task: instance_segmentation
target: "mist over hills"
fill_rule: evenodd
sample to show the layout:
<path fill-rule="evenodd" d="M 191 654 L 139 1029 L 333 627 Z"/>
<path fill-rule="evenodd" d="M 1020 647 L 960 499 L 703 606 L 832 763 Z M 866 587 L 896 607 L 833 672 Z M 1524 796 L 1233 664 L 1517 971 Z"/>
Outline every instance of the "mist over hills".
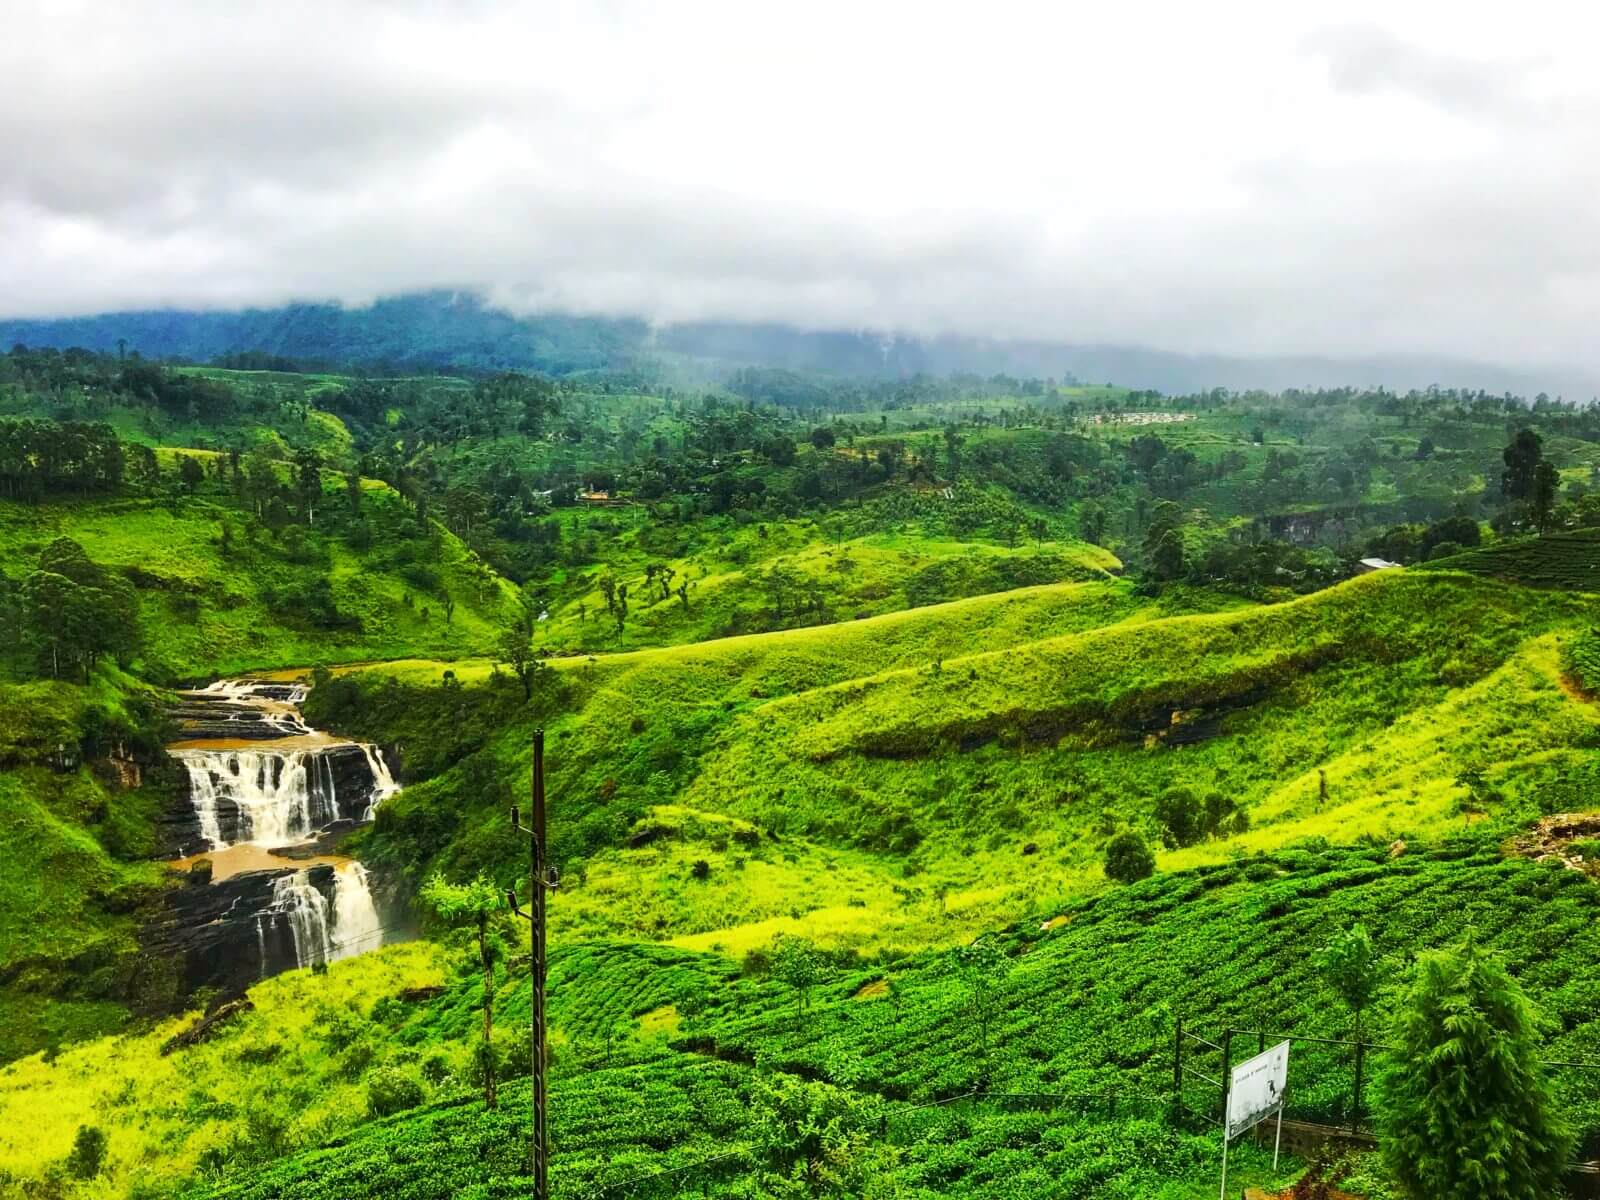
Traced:
<path fill-rule="evenodd" d="M 260 352 L 308 363 L 367 364 L 428 369 L 531 369 L 559 375 L 669 363 L 696 380 L 712 380 L 739 366 L 760 366 L 852 377 L 886 378 L 957 373 L 1065 378 L 1181 393 L 1219 387 L 1238 390 L 1350 385 L 1413 389 L 1434 385 L 1531 395 L 1542 392 L 1586 400 L 1600 393 L 1600 381 L 1578 368 L 1520 368 L 1424 355 L 1391 355 L 1344 359 L 1309 355 L 1257 357 L 1188 354 L 1140 347 L 1004 340 L 956 335 L 918 336 L 879 331 L 805 330 L 780 325 L 709 322 L 654 326 L 642 319 L 546 314 L 518 316 L 469 293 L 430 291 L 382 299 L 362 308 L 315 302 L 231 311 L 150 310 L 65 318 L 0 321 L 0 345 L 125 350 L 153 358 L 205 361 L 229 354 Z"/>

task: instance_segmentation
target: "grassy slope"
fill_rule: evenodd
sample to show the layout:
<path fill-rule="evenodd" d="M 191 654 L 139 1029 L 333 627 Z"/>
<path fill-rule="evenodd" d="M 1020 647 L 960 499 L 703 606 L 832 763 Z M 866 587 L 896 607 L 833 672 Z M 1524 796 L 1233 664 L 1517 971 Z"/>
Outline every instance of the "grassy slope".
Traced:
<path fill-rule="evenodd" d="M 654 807 L 671 804 L 749 822 L 781 839 L 773 866 L 797 871 L 790 909 L 751 901 L 746 920 L 718 930 L 671 914 L 689 902 L 641 905 L 656 936 L 739 954 L 790 928 L 841 946 L 942 943 L 1000 921 L 1031 900 L 1074 892 L 1099 879 L 1099 848 L 1113 830 L 1130 825 L 1156 837 L 1155 799 L 1173 785 L 1223 793 L 1251 814 L 1250 832 L 1164 855 L 1174 865 L 1211 861 L 1312 836 L 1395 836 L 1450 827 L 1480 814 L 1511 822 L 1536 810 L 1536 793 L 1590 753 L 1600 713 L 1563 690 L 1560 641 L 1581 625 L 1593 602 L 1578 595 L 1513 589 L 1455 573 L 1386 573 L 1282 605 L 1166 618 L 1138 608 L 1119 584 L 1035 590 L 827 628 L 559 663 L 560 696 L 538 715 L 549 730 L 556 849 L 569 856 L 619 839 Z M 477 802 L 454 772 L 412 788 L 384 812 L 370 849 L 416 867 L 419 855 L 458 873 L 489 864 L 509 877 L 516 864 L 494 833 L 501 801 Z M 688 865 L 703 857 L 717 882 L 749 856 L 699 823 L 652 874 L 647 894 L 690 888 Z M 526 779 L 528 724 L 514 719 L 484 752 L 509 791 Z M 401 707 L 420 710 L 440 667 L 417 663 L 396 670 Z M 819 852 L 841 885 L 812 892 L 798 886 Z M 1190 725 L 1209 735 L 1190 745 L 1167 739 Z M 606 878 L 624 861 L 603 854 L 590 867 Z M 462 681 L 483 681 L 488 668 L 460 668 Z M 1329 802 L 1320 803 L 1318 769 L 1327 772 Z M 1481 797 L 1461 780 L 1481 771 Z"/>
<path fill-rule="evenodd" d="M 1469 927 L 1509 963 L 1553 1021 L 1545 1053 L 1552 1058 L 1600 1057 L 1593 998 L 1600 986 L 1599 891 L 1585 876 L 1502 855 L 1494 839 L 1477 832 L 1413 844 L 1398 857 L 1382 846 L 1330 847 L 1316 843 L 1179 873 L 1023 914 L 1000 940 L 1009 957 L 999 977 L 987 1050 L 981 1045 L 966 986 L 943 953 L 829 967 L 798 1022 L 793 991 L 773 979 L 742 974 L 721 956 L 633 944 L 595 943 L 558 949 L 551 964 L 556 1184 L 567 1190 L 706 1158 L 749 1143 L 753 1066 L 850 1087 L 890 1117 L 898 1177 L 906 1196 L 1011 1196 L 1021 1182 L 1045 1197 L 1199 1197 L 1215 1187 L 1215 1143 L 1128 1115 L 1159 1116 L 1171 1079 L 1171 1022 L 1177 1015 L 1213 1034 L 1222 1023 L 1342 1036 L 1349 1020 L 1317 977 L 1311 950 L 1356 919 L 1373 928 L 1386 982 L 1368 1028 L 1382 1028 L 1414 951 L 1449 941 Z M 501 1115 L 486 1115 L 457 1077 L 474 1025 L 478 988 L 469 975 L 420 1008 L 387 1001 L 403 987 L 444 978 L 439 950 L 408 945 L 333 966 L 325 978 L 294 972 L 253 989 L 258 1009 L 210 1044 L 161 1059 L 157 1046 L 178 1026 L 68 1050 L 51 1066 L 36 1058 L 0 1070 L 0 1169 L 30 1175 L 65 1154 L 78 1123 L 97 1122 L 109 1131 L 114 1165 L 102 1195 L 125 1195 L 135 1179 L 153 1188 L 207 1162 L 222 1175 L 216 1196 L 313 1198 L 509 1196 L 526 1187 L 516 1131 L 526 1119 L 526 1090 L 510 1087 Z M 901 1115 L 898 1104 L 961 1093 L 983 1079 L 996 1090 L 1120 1094 L 1118 1117 L 1070 1105 L 1053 1113 L 1007 1112 L 990 1104 L 948 1117 Z M 1333 1053 L 1301 1046 L 1293 1063 L 1295 1113 L 1327 1121 L 1348 1117 L 1349 1064 Z M 448 1073 L 423 1091 L 429 1107 L 362 1126 L 363 1076 L 381 1064 L 413 1072 L 432 1055 Z M 1586 1130 L 1600 1121 L 1600 1105 L 1585 1075 L 1558 1076 L 1562 1100 Z M 500 990 L 502 1023 L 525 1019 L 527 984 L 517 973 Z M 712 1184 L 712 1195 L 748 1194 L 749 1177 Z M 1242 1183 L 1262 1179 L 1262 1161 L 1244 1152 Z M 264 1169 L 263 1154 L 324 1146 Z M 1196 1082 L 1185 1098 L 1198 1108 L 1215 1100 L 1210 1088 Z"/>
<path fill-rule="evenodd" d="M 132 860 L 148 850 L 151 795 L 112 786 L 87 766 L 53 767 L 46 759 L 62 745 L 74 746 L 88 721 L 103 726 L 127 718 L 126 701 L 137 685 L 107 669 L 87 687 L 47 682 L 0 688 L 0 856 L 7 865 L 0 886 L 0 1059 L 117 1028 L 126 1018 L 122 982 L 137 951 L 132 908 L 159 875 L 159 867 Z"/>
<path fill-rule="evenodd" d="M 1600 529 L 1500 542 L 1428 564 L 1426 569 L 1459 570 L 1479 575 L 1503 579 L 1531 587 L 1556 588 L 1600 592 Z"/>
<path fill-rule="evenodd" d="M 80 542 L 95 561 L 120 569 L 135 569 L 146 645 L 142 665 L 157 676 L 192 678 L 268 667 L 407 657 L 418 653 L 463 655 L 483 652 L 493 645 L 510 586 L 492 575 L 454 536 L 441 532 L 437 570 L 458 605 L 448 625 L 439 600 L 406 583 L 378 553 L 358 553 L 338 538 L 325 539 L 329 574 L 338 608 L 361 619 L 360 630 L 322 630 L 300 624 L 292 611 L 275 610 L 268 602 L 267 590 L 293 582 L 306 573 L 267 541 L 254 545 L 239 532 L 231 559 L 220 552 L 222 520 L 240 521 L 240 513 L 221 497 L 200 497 L 173 509 L 153 501 L 133 499 L 34 506 L 0 501 L 0 554 L 23 566 L 51 539 L 64 535 Z M 425 622 L 419 610 L 428 603 L 435 609 Z M 401 602 L 408 593 L 417 599 L 410 609 Z"/>
<path fill-rule="evenodd" d="M 1073 542 L 1014 548 L 905 534 L 868 536 L 826 544 L 810 521 L 775 525 L 770 534 L 744 533 L 697 554 L 639 561 L 622 554 L 615 576 L 630 587 L 630 615 L 620 634 L 606 613 L 601 590 L 581 584 L 564 590 L 565 598 L 539 632 L 541 643 L 555 649 L 604 651 L 700 641 L 756 630 L 874 616 L 909 608 L 1045 583 L 1103 580 L 1122 566 L 1115 556 L 1097 546 Z M 764 578 L 774 567 L 791 572 L 801 583 L 784 602 L 797 610 L 813 587 L 822 609 L 777 615 Z M 643 576 L 643 561 L 666 562 L 690 588 L 686 601 L 651 590 Z"/>

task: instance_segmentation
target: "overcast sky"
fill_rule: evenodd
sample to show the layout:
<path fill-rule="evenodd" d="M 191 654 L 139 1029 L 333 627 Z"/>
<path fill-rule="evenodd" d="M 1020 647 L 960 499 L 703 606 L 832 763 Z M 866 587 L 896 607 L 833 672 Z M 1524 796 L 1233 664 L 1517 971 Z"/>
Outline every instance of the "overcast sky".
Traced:
<path fill-rule="evenodd" d="M 1226 4 L 764 3 L 292 2 L 3 2 L 0 47 L 0 316 L 42 316 L 161 306 L 232 307 L 310 298 L 353 302 L 420 287 L 477 287 L 508 306 L 684 319 L 776 320 L 804 326 L 962 332 L 1245 354 L 1434 352 L 1517 364 L 1566 363 L 1600 369 L 1600 71 L 1593 62 L 1600 24 L 1585 5 Z"/>

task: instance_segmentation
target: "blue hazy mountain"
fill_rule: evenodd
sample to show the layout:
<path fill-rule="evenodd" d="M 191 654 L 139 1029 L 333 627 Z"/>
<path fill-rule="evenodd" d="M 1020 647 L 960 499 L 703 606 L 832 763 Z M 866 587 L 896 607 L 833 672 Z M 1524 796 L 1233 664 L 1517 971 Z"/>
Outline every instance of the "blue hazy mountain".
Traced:
<path fill-rule="evenodd" d="M 548 314 L 516 316 L 467 293 L 425 292 L 384 299 L 363 307 L 305 303 L 234 311 L 154 310 L 56 319 L 0 321 L 0 345 L 128 350 L 153 358 L 204 362 L 231 354 L 258 352 L 311 364 L 367 364 L 419 369 L 530 369 L 555 374 L 636 368 L 667 361 L 709 377 L 746 365 L 874 379 L 955 373 L 1048 377 L 1183 392 L 1220 386 L 1235 389 L 1381 384 L 1396 389 L 1444 386 L 1589 399 L 1600 387 L 1589 373 L 1567 368 L 1544 371 L 1423 356 L 1349 358 L 1278 356 L 1257 358 L 1183 354 L 1146 348 L 946 335 L 922 337 L 875 331 L 810 331 L 778 325 L 706 322 L 654 327 L 644 320 Z"/>

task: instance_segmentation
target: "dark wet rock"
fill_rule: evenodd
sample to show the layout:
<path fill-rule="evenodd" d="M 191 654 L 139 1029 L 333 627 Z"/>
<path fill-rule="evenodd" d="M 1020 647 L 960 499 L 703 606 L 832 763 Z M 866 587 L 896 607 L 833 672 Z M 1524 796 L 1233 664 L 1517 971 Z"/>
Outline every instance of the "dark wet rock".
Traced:
<path fill-rule="evenodd" d="M 176 965 L 183 993 L 190 994 L 200 988 L 212 988 L 230 996 L 240 993 L 253 982 L 298 966 L 293 931 L 287 915 L 274 908 L 278 881 L 295 874 L 295 870 L 246 872 L 202 886 L 186 886 L 167 892 L 163 914 L 145 930 L 143 942 L 151 952 L 170 957 Z M 323 863 L 306 869 L 307 882 L 333 903 L 334 869 Z"/>

